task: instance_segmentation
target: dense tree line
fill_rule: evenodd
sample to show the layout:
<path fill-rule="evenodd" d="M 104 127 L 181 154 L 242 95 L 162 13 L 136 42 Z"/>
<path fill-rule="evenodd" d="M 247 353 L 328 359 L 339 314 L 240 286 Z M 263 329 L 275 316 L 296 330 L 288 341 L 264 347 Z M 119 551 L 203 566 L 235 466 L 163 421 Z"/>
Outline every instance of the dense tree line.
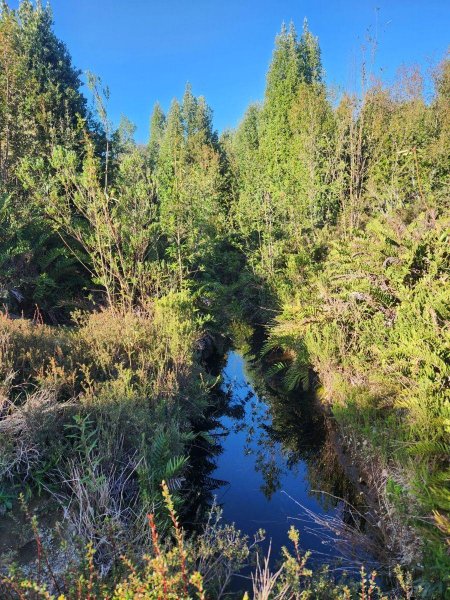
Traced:
<path fill-rule="evenodd" d="M 72 325 L 69 330 L 44 326 L 37 332 L 2 320 L 0 424 L 4 438 L 0 475 L 7 479 L 54 477 L 54 463 L 61 460 L 60 473 L 79 464 L 95 479 L 118 459 L 107 442 L 120 434 L 126 474 L 139 480 L 139 502 L 157 502 L 156 478 L 176 479 L 186 466 L 185 448 L 191 434 L 187 423 L 203 410 L 206 376 L 195 353 L 196 339 L 206 331 L 231 334 L 243 322 L 265 322 L 268 331 L 267 352 L 283 351 L 283 358 L 271 371 L 283 376 L 287 389 L 309 384 L 311 366 L 319 378 L 323 398 L 354 449 L 359 447 L 359 463 L 377 464 L 380 490 L 390 507 L 418 531 L 418 555 L 407 558 L 398 538 L 398 555 L 424 574 L 430 596 L 442 594 L 448 564 L 449 512 L 448 475 L 450 401 L 449 388 L 449 214 L 448 181 L 450 158 L 450 63 L 447 59 L 433 72 L 434 95 L 425 101 L 423 75 L 416 69 L 404 69 L 391 87 L 370 77 L 362 66 L 361 93 L 334 95 L 325 83 L 319 45 L 305 22 L 299 36 L 292 24 L 277 36 L 263 100 L 250 106 L 236 130 L 216 134 L 207 100 L 195 96 L 189 83 L 181 100 L 173 100 L 167 115 L 157 103 L 151 117 L 148 145 L 133 142 L 134 126 L 125 119 L 114 129 L 107 116 L 108 91 L 94 74 L 87 78 L 96 106 L 90 111 L 82 87 L 81 73 L 73 66 L 66 46 L 53 34 L 50 8 L 23 0 L 15 11 L 2 2 L 0 18 L 0 293 L 8 313 Z M 23 421 L 31 386 L 47 389 L 51 379 L 54 407 L 43 431 L 27 432 L 30 449 L 38 448 L 38 456 L 16 463 L 18 414 Z M 75 414 L 75 433 L 49 451 L 48 431 Z M 138 429 L 150 405 L 149 426 Z M 99 540 L 103 534 L 91 523 L 90 533 Z M 26 342 L 32 349 L 28 359 L 20 345 Z M 61 458 L 69 453 L 74 457 L 70 465 Z M 104 419 L 113 410 L 112 426 Z"/>

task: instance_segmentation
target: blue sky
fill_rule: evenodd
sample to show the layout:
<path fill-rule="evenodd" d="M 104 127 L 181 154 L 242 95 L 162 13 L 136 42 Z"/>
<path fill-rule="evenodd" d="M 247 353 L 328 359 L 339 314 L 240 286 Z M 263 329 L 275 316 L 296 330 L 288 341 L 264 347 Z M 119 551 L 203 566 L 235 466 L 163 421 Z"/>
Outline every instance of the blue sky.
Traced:
<path fill-rule="evenodd" d="M 213 109 L 215 126 L 220 130 L 237 125 L 249 103 L 262 98 L 267 68 L 272 54 L 274 38 L 282 22 L 293 20 L 300 31 L 305 15 L 312 31 L 319 37 L 328 82 L 350 88 L 355 82 L 355 66 L 361 57 L 361 50 L 368 28 L 373 35 L 377 29 L 379 48 L 377 54 L 376 72 L 391 77 L 401 63 L 419 63 L 425 66 L 442 58 L 449 44 L 450 0 L 169 0 L 52 0 L 56 32 L 66 43 L 77 66 L 84 71 L 88 69 L 98 74 L 111 90 L 110 115 L 116 123 L 124 112 L 137 126 L 137 140 L 147 140 L 149 117 L 154 103 L 158 99 L 166 110 L 173 97 L 182 95 L 186 81 L 191 81 L 195 95 L 203 94 Z"/>

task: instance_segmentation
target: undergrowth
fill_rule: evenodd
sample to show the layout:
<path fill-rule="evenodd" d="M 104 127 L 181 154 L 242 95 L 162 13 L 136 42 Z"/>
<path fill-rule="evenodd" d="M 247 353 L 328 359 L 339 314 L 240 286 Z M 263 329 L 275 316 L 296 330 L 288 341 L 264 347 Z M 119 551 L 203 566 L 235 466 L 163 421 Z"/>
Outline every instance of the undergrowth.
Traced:
<path fill-rule="evenodd" d="M 0 590 L 5 600 L 93 600 L 176 599 L 180 600 L 230 597 L 227 589 L 232 577 L 249 561 L 252 549 L 264 538 L 261 532 L 253 545 L 235 527 L 220 524 L 220 512 L 209 520 L 199 538 L 188 538 L 180 525 L 168 485 L 162 482 L 162 495 L 171 526 L 165 537 L 160 536 L 154 513 L 146 515 L 151 537 L 149 551 L 137 562 L 125 555 L 121 556 L 112 576 L 103 577 L 98 567 L 94 547 L 88 544 L 82 563 L 70 566 L 62 578 L 55 575 L 47 558 L 46 549 L 40 537 L 38 523 L 31 517 L 31 522 L 38 546 L 37 578 L 24 577 L 18 570 L 0 578 Z M 367 573 L 361 568 L 359 581 L 337 581 L 327 568 L 315 573 L 307 567 L 309 555 L 301 553 L 299 532 L 292 526 L 287 535 L 293 547 L 291 551 L 283 547 L 281 564 L 273 571 L 270 566 L 270 553 L 265 557 L 255 554 L 255 566 L 249 580 L 251 591 L 234 596 L 257 600 L 280 600 L 284 598 L 307 600 L 357 600 L 413 599 L 421 597 L 419 588 L 414 589 L 411 576 L 396 568 L 395 587 L 387 594 L 378 585 L 376 572 Z"/>

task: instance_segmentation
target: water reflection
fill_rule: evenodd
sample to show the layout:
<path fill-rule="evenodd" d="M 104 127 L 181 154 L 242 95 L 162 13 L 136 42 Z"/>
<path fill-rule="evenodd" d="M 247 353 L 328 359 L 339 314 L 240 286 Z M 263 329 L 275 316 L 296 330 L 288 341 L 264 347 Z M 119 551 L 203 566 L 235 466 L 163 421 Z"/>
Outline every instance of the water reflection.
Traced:
<path fill-rule="evenodd" d="M 287 541 L 286 531 L 293 522 L 301 531 L 301 541 L 304 549 L 313 551 L 316 557 L 334 558 L 342 555 L 343 545 L 327 523 L 329 518 L 363 528 L 365 507 L 361 505 L 360 498 L 341 467 L 335 452 L 328 425 L 318 410 L 312 393 L 299 393 L 288 396 L 269 390 L 259 370 L 259 363 L 246 360 L 237 352 L 229 352 L 222 370 L 223 382 L 214 395 L 211 408 L 200 428 L 205 433 L 196 440 L 192 450 L 192 468 L 189 476 L 191 503 L 196 508 L 186 515 L 186 520 L 193 526 L 200 522 L 216 496 L 223 509 L 224 519 L 251 536 L 260 528 L 265 529 L 276 553 Z M 349 509 L 350 505 L 358 508 L 358 512 Z"/>

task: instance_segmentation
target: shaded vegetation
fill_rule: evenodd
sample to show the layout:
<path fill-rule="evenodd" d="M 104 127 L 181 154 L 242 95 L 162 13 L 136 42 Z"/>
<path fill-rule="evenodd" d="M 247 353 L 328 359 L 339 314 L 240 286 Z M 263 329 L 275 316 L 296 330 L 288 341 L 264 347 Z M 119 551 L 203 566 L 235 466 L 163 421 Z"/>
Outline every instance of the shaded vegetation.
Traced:
<path fill-rule="evenodd" d="M 79 71 L 73 67 L 67 47 L 53 34 L 51 9 L 23 0 L 16 11 L 0 3 L 0 294 L 4 308 L 0 318 L 0 502 L 7 511 L 19 491 L 51 493 L 64 508 L 74 536 L 90 546 L 85 566 L 79 556 L 64 584 L 50 581 L 50 593 L 32 576 L 7 575 L 2 584 L 12 597 L 50 597 L 63 584 L 59 598 L 222 597 L 233 573 L 247 563 L 253 545 L 230 525 L 220 525 L 212 512 L 198 536 L 187 539 L 175 515 L 189 513 L 189 450 L 198 433 L 193 425 L 205 417 L 216 380 L 207 370 L 204 357 L 220 335 L 246 338 L 249 322 L 267 325 L 267 376 L 291 390 L 319 383 L 323 404 L 335 420 L 344 445 L 363 474 L 370 470 L 386 543 L 414 574 L 414 582 L 397 570 L 398 597 L 445 597 L 448 588 L 450 523 L 449 466 L 449 207 L 448 200 L 450 63 L 446 58 L 433 73 L 434 92 L 426 101 L 422 73 L 404 69 L 391 87 L 373 79 L 363 63 L 361 93 L 334 95 L 324 82 L 319 45 L 305 21 L 300 37 L 293 26 L 283 28 L 276 41 L 263 102 L 250 106 L 237 130 L 216 134 L 209 105 L 187 85 L 182 100 L 174 100 L 167 115 L 155 105 L 148 145 L 139 147 L 133 140 L 134 126 L 124 118 L 117 130 L 107 118 L 109 91 L 95 75 L 87 76 L 96 111 L 88 110 Z M 383 598 L 374 576 L 362 575 L 362 583 L 338 583 L 326 572 L 313 576 L 298 549 L 298 532 L 289 532 L 296 552 L 284 552 L 281 569 L 274 573 L 261 561 L 254 572 L 254 598 Z M 284 407 L 272 424 L 277 435 L 295 436 Z M 150 548 L 145 567 L 140 560 L 143 547 Z M 125 555 L 130 574 L 125 576 L 120 556 Z"/>

